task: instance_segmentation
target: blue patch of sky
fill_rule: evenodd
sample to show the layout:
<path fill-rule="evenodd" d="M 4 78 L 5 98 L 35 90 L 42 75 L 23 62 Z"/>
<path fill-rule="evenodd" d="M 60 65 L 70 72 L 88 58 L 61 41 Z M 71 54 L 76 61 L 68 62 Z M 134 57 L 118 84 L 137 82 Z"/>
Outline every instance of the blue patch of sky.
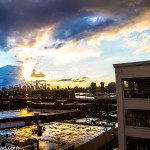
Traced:
<path fill-rule="evenodd" d="M 129 45 L 125 42 L 124 38 L 120 37 L 120 38 L 113 40 L 109 41 L 111 40 L 102 40 L 101 43 L 101 47 L 102 51 L 101 58 L 106 59 L 110 57 L 120 57 L 121 59 L 117 61 L 121 62 L 132 61 L 149 60 L 149 58 L 150 54 L 148 53 L 142 53 L 138 55 L 135 55 L 132 53 L 138 49 L 138 47 L 133 47 L 127 46 Z M 140 40 L 135 37 L 138 37 L 139 33 L 137 32 L 135 33 L 130 34 L 130 36 L 128 40 L 134 39 L 134 41 L 139 41 L 140 43 Z M 142 33 L 147 33 L 147 31 L 146 31 Z"/>
<path fill-rule="evenodd" d="M 103 51 L 101 56 L 104 58 L 108 58 L 109 56 L 111 57 L 118 56 L 122 56 L 126 55 L 130 53 L 129 50 L 129 48 L 124 46 L 126 46 L 126 44 L 123 39 L 119 38 L 120 39 L 110 40 L 102 40 L 101 43 L 101 47 L 102 51 Z"/>
<path fill-rule="evenodd" d="M 14 66 L 18 65 L 18 63 L 14 53 L 11 51 L 6 52 L 0 51 L 0 67 L 8 65 L 14 65 Z"/>
<path fill-rule="evenodd" d="M 141 32 L 131 32 L 131 35 L 130 33 L 129 38 L 133 39 L 137 39 L 135 40 L 140 39 L 143 37 L 140 37 L 140 35 L 145 34 L 149 34 L 150 33 L 150 29 L 146 29 L 148 30 L 145 30 Z"/>

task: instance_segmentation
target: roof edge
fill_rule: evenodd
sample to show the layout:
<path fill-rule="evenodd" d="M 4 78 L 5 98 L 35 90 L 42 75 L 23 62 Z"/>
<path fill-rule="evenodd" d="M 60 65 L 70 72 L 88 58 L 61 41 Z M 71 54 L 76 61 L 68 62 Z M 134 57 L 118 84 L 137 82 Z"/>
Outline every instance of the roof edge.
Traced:
<path fill-rule="evenodd" d="M 131 67 L 136 65 L 136 66 L 149 65 L 150 65 L 150 61 L 140 61 L 138 62 L 130 62 L 126 63 L 114 64 L 113 65 L 115 68 L 120 67 Z"/>

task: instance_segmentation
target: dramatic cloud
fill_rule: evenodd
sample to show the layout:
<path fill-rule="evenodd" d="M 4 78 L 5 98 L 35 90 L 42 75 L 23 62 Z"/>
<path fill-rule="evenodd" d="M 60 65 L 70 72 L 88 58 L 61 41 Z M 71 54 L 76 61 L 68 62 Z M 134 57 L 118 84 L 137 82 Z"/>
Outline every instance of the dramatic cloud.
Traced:
<path fill-rule="evenodd" d="M 118 28 L 122 28 L 122 26 L 126 26 L 129 22 L 132 22 L 132 18 L 144 13 L 149 8 L 150 4 L 150 0 L 111 0 L 113 1 L 107 0 L 98 1 L 96 0 L 54 0 L 44 0 L 46 1 L 38 0 L 21 0 L 23 1 L 17 0 L 1 0 L 0 3 L 0 46 L 1 50 L 5 51 L 9 49 L 14 45 L 25 42 L 23 37 L 27 37 L 31 39 L 27 43 L 31 45 L 36 42 L 35 37 L 38 35 L 34 31 L 37 29 L 41 29 L 49 26 L 54 27 L 53 34 L 53 39 L 58 39 L 63 41 L 67 41 L 73 39 L 79 40 L 86 37 L 91 35 L 98 31 L 101 32 L 107 27 L 112 26 L 118 26 Z M 18 37 L 14 43 L 8 40 L 12 37 Z M 60 44 L 53 45 L 51 46 L 56 46 L 57 49 L 64 44 Z M 28 34 L 34 32 L 34 34 Z"/>
<path fill-rule="evenodd" d="M 114 23 L 116 21 L 112 19 L 107 17 L 108 16 L 99 15 L 95 14 L 95 15 L 86 16 L 82 16 L 74 20 L 70 20 L 61 24 L 57 27 L 55 32 L 54 33 L 54 38 L 57 39 L 66 41 L 74 39 L 77 40 L 83 39 L 84 37 L 92 35 L 95 32 Z"/>
<path fill-rule="evenodd" d="M 94 59 L 101 59 L 100 56 L 107 56 L 103 52 L 107 52 L 111 54 L 111 51 L 114 52 L 114 44 L 109 52 L 105 50 L 109 47 L 101 48 L 103 40 L 107 39 L 109 41 L 119 38 L 124 39 L 124 45 L 133 48 L 138 49 L 135 53 L 148 52 L 149 40 L 142 37 L 147 35 L 142 35 L 139 39 L 139 41 L 130 38 L 129 36 L 133 31 L 142 32 L 149 28 L 150 20 L 149 18 L 150 14 L 150 0 L 74 0 L 4 0 L 0 0 L 0 51 L 14 53 L 16 57 L 16 61 L 21 66 L 22 74 L 21 78 L 27 80 L 31 80 L 31 78 L 37 78 L 52 79 L 61 74 L 63 76 L 56 79 L 70 79 L 72 83 L 82 82 L 86 81 L 86 78 L 76 78 L 70 74 L 79 74 L 78 77 L 90 75 L 91 69 L 95 70 L 94 74 L 101 74 L 96 67 L 101 65 L 91 65 Z M 117 54 L 105 57 L 102 61 L 105 62 L 109 62 L 116 61 L 123 57 Z M 59 71 L 55 74 L 48 72 L 57 70 Z M 83 70 L 87 70 L 88 74 L 84 74 Z M 41 72 L 37 73 L 36 70 L 41 70 L 45 73 Z M 89 63 L 88 68 L 86 63 Z M 65 74 L 69 75 L 66 78 Z M 0 82 L 3 82 L 1 78 Z"/>
<path fill-rule="evenodd" d="M 45 74 L 41 72 L 37 73 L 35 69 L 34 68 L 31 74 L 31 77 L 34 78 L 40 78 L 45 77 Z"/>

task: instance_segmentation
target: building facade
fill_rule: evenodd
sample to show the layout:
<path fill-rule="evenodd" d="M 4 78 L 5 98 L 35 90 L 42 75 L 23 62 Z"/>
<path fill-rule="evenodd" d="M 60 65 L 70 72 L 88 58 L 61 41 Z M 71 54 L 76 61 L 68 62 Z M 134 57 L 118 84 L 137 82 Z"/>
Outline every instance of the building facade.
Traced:
<path fill-rule="evenodd" d="M 100 83 L 100 87 L 101 91 L 100 89 L 101 93 L 104 93 L 105 92 L 105 88 L 104 84 L 106 83 L 102 82 Z"/>
<path fill-rule="evenodd" d="M 150 61 L 145 61 L 141 62 L 137 62 L 120 64 L 114 64 L 116 76 L 117 100 L 118 123 L 119 148 L 119 150 L 150 150 Z"/>
<path fill-rule="evenodd" d="M 93 82 L 91 84 L 91 93 L 94 94 L 96 93 L 96 84 L 97 83 Z"/>
<path fill-rule="evenodd" d="M 116 93 L 116 83 L 114 82 L 110 82 L 112 83 L 108 83 L 108 92 L 111 93 Z"/>

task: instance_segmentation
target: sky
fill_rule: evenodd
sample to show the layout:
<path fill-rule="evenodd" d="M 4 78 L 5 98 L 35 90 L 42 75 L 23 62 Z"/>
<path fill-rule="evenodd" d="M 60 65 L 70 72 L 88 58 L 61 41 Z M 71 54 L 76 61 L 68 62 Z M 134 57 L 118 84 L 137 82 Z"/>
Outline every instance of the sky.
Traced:
<path fill-rule="evenodd" d="M 115 74 L 113 64 L 119 63 L 141 61 L 150 60 L 150 54 L 150 4 L 150 0 L 43 0 L 0 0 L 0 87 L 12 85 L 31 81 L 40 80 L 52 86 L 80 86 L 84 87 L 89 86 L 91 82 L 96 82 L 98 86 L 101 81 L 107 82 L 115 82 Z"/>

